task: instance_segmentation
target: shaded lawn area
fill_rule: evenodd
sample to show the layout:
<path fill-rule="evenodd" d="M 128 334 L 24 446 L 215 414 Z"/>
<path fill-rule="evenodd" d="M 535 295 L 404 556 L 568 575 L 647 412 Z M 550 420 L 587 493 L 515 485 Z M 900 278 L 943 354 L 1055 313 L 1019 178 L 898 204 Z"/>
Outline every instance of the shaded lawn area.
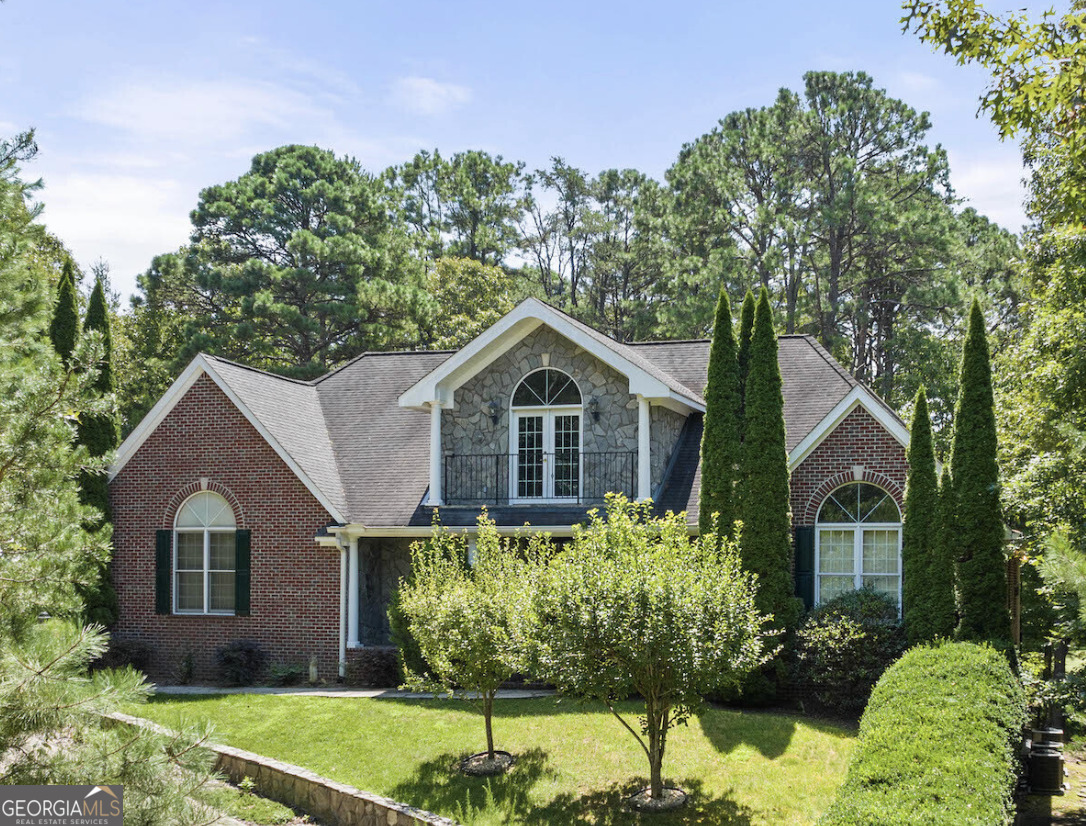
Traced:
<path fill-rule="evenodd" d="M 619 808 L 621 797 L 647 785 L 647 761 L 639 746 L 602 705 L 584 705 L 554 698 L 496 701 L 494 715 L 495 747 L 512 752 L 518 760 L 509 775 L 488 779 L 462 776 L 451 769 L 460 758 L 485 747 L 482 717 L 471 703 L 455 700 L 410 700 L 251 695 L 163 697 L 128 711 L 171 727 L 182 721 L 210 721 L 215 727 L 215 740 L 308 768 L 318 774 L 453 818 L 465 824 L 636 824 L 812 824 L 827 806 L 844 777 L 854 745 L 854 730 L 830 723 L 795 716 L 713 709 L 670 734 L 664 766 L 665 780 L 694 794 L 685 809 L 666 815 L 639 815 Z M 621 709 L 636 728 L 636 705 L 630 702 Z"/>

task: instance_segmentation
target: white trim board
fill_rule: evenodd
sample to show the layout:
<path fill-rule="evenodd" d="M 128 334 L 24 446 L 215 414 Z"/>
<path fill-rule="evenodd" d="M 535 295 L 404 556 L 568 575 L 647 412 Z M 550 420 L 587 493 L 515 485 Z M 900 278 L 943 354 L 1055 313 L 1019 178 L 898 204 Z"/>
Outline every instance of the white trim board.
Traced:
<path fill-rule="evenodd" d="M 252 412 L 223 378 L 218 374 L 213 365 L 202 353 L 195 357 L 118 449 L 115 459 L 109 469 L 108 478 L 111 482 L 174 408 L 201 375 L 208 375 L 220 389 L 333 518 L 340 523 L 348 521 L 342 513 L 320 489 Z"/>
<path fill-rule="evenodd" d="M 789 474 L 796 469 L 855 408 L 861 407 L 868 413 L 907 450 L 909 443 L 909 431 L 897 416 L 893 414 L 865 386 L 859 385 L 852 389 L 792 451 L 789 456 Z"/>
<path fill-rule="evenodd" d="M 423 409 L 431 402 L 440 402 L 446 410 L 454 406 L 454 390 L 481 371 L 538 327 L 545 325 L 626 377 L 629 382 L 629 394 L 642 396 L 681 412 L 697 411 L 704 412 L 704 403 L 692 394 L 679 392 L 615 349 L 587 334 L 562 314 L 535 298 L 528 298 L 407 390 L 397 400 L 401 407 Z"/>

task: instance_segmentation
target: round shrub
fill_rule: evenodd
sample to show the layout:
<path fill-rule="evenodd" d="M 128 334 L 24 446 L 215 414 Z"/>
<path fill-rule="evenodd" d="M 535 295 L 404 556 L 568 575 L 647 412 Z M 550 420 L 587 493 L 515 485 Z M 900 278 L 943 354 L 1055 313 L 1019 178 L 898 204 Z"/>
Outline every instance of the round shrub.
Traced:
<path fill-rule="evenodd" d="M 251 640 L 233 640 L 216 651 L 216 662 L 220 679 L 225 684 L 231 686 L 242 686 L 254 684 L 260 676 L 267 662 L 267 655 L 258 642 Z"/>
<path fill-rule="evenodd" d="M 867 703 L 873 687 L 881 675 L 906 649 L 906 640 L 896 604 L 887 597 L 870 588 L 846 593 L 814 609 L 806 618 L 796 633 L 797 679 L 811 686 L 818 700 L 831 709 L 848 713 L 861 711 Z"/>

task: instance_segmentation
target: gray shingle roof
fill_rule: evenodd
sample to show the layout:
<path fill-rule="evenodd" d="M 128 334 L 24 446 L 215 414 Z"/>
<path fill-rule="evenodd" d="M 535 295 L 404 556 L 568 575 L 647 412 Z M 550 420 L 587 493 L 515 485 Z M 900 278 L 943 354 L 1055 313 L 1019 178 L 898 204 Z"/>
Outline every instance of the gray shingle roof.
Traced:
<path fill-rule="evenodd" d="M 375 527 L 428 523 L 428 513 L 420 506 L 427 490 L 429 474 L 429 418 L 426 413 L 399 407 L 398 396 L 448 359 L 450 352 L 367 353 L 334 372 L 310 383 L 287 379 L 217 358 L 210 359 L 216 371 L 325 495 L 351 521 Z M 799 444 L 858 383 L 810 336 L 781 336 L 779 342 L 788 450 Z M 709 346 L 708 340 L 621 345 L 575 321 L 578 326 L 659 377 L 680 394 L 700 401 L 704 388 Z M 685 430 L 678 446 L 680 453 L 661 491 L 660 506 L 687 510 L 696 522 L 699 467 L 700 418 Z"/>

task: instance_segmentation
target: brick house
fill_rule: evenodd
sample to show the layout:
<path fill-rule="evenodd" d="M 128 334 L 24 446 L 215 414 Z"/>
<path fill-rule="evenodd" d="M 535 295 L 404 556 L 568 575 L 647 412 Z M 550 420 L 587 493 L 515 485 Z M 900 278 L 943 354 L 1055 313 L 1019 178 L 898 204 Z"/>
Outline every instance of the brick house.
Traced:
<path fill-rule="evenodd" d="M 471 534 L 482 505 L 505 532 L 526 525 L 563 538 L 609 490 L 653 499 L 659 511 L 685 511 L 693 533 L 698 515 L 699 455 L 709 341 L 621 344 L 535 299 L 528 299 L 463 348 L 454 352 L 367 353 L 315 381 L 291 380 L 204 354 L 195 358 L 122 445 L 109 474 L 115 526 L 113 574 L 120 604 L 117 638 L 147 641 L 155 651 L 151 675 L 167 681 L 190 656 L 198 679 L 209 677 L 215 648 L 233 639 L 255 639 L 279 661 L 303 663 L 315 655 L 321 675 L 332 679 L 362 648 L 388 644 L 387 602 L 400 577 L 408 572 L 410 543 L 429 534 L 437 507 L 443 523 Z M 900 598 L 900 528 L 908 432 L 890 407 L 852 377 L 811 336 L 793 335 L 779 337 L 796 548 L 796 588 L 809 605 L 865 583 Z"/>

